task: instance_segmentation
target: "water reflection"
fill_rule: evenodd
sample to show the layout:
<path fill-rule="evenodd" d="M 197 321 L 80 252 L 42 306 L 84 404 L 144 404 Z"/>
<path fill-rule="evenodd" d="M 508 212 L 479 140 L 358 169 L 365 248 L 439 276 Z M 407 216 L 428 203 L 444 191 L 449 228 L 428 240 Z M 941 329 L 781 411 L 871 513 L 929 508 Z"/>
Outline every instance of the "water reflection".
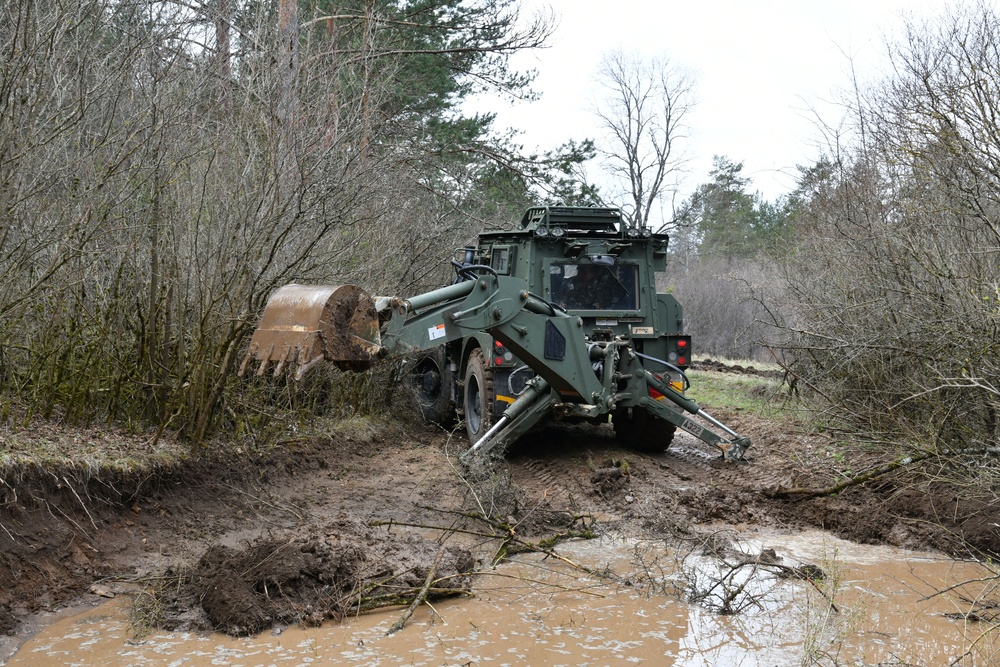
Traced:
<path fill-rule="evenodd" d="M 346 623 L 306 629 L 296 627 L 247 639 L 192 633 L 157 633 L 131 642 L 122 602 L 116 601 L 55 623 L 24 645 L 8 664 L 69 667 L 75 665 L 240 665 L 568 665 L 677 665 L 687 667 L 726 665 L 874 664 L 891 660 L 926 665 L 946 664 L 961 654 L 985 628 L 945 618 L 940 613 L 957 608 L 951 598 L 924 599 L 933 590 L 983 573 L 975 565 L 938 559 L 926 554 L 849 544 L 818 533 L 762 536 L 744 542 L 749 549 L 772 547 L 790 563 L 818 563 L 834 576 L 826 582 L 839 613 L 807 581 L 783 579 L 750 568 L 732 583 L 751 596 L 742 613 L 724 616 L 658 591 L 679 591 L 701 576 L 703 587 L 716 563 L 697 555 L 679 554 L 658 544 L 606 540 L 575 543 L 560 549 L 571 559 L 594 569 L 609 568 L 622 580 L 617 584 L 541 557 L 527 556 L 480 579 L 475 598 L 446 601 L 419 609 L 404 630 L 386 638 L 385 632 L 401 613 L 395 610 L 355 618 Z M 989 635 L 963 664 L 986 665 L 999 656 L 996 638 Z"/>

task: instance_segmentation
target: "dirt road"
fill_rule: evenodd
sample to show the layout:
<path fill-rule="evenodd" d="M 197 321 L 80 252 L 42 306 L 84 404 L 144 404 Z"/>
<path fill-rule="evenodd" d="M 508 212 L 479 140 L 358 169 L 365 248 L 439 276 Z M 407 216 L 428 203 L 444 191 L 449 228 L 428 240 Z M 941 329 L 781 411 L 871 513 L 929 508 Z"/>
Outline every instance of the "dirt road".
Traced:
<path fill-rule="evenodd" d="M 978 548 L 1000 553 L 1000 535 L 985 508 L 960 499 L 953 489 L 904 468 L 831 496 L 788 496 L 787 489 L 824 488 L 843 478 L 844 460 L 831 455 L 831 442 L 822 436 L 801 434 L 750 415 L 719 412 L 719 416 L 755 442 L 743 464 L 726 464 L 704 445 L 682 434 L 666 454 L 650 455 L 621 448 L 609 426 L 545 426 L 518 443 L 490 473 L 469 482 L 455 458 L 466 443 L 463 436 L 405 422 L 359 423 L 329 435 L 296 438 L 269 455 L 250 455 L 221 462 L 207 457 L 144 487 L 137 497 L 107 492 L 110 480 L 91 479 L 84 485 L 39 477 L 31 487 L 21 486 L 16 503 L 9 488 L 0 518 L 0 628 L 9 635 L 30 633 L 32 613 L 123 591 L 171 572 L 190 571 L 211 548 L 243 549 L 264 539 L 307 545 L 312 537 L 350 534 L 355 543 L 368 544 L 407 532 L 403 527 L 368 528 L 371 521 L 446 527 L 457 512 L 478 511 L 495 517 L 523 535 L 550 534 L 568 517 L 587 515 L 597 530 L 629 535 L 687 537 L 728 529 L 818 527 L 855 541 L 960 552 L 962 536 Z M 852 463 L 856 471 L 878 465 L 859 452 Z M 199 626 L 199 615 L 177 613 L 174 622 Z M 475 539 L 460 543 L 479 559 Z M 299 549 L 317 555 L 315 544 Z"/>

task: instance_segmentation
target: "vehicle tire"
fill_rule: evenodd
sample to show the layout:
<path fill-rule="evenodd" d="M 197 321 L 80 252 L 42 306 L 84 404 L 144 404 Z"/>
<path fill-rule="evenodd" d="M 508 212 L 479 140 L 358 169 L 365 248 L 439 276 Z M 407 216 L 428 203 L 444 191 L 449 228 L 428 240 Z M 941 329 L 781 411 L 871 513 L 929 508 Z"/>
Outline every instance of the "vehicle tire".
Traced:
<path fill-rule="evenodd" d="M 667 450 L 672 442 L 676 429 L 674 425 L 661 419 L 641 408 L 623 408 L 615 411 L 612 420 L 617 439 L 624 444 L 637 450 L 652 453 L 661 453 Z"/>
<path fill-rule="evenodd" d="M 412 383 L 414 405 L 426 421 L 448 426 L 453 422 L 454 416 L 451 387 L 453 374 L 449 366 L 446 354 L 443 348 L 420 356 L 409 373 L 409 378 Z"/>
<path fill-rule="evenodd" d="M 465 422 L 467 434 L 470 444 L 475 444 L 489 429 L 493 423 L 493 375 L 487 369 L 486 362 L 481 350 L 477 348 L 471 352 L 466 364 L 464 388 L 464 402 Z"/>

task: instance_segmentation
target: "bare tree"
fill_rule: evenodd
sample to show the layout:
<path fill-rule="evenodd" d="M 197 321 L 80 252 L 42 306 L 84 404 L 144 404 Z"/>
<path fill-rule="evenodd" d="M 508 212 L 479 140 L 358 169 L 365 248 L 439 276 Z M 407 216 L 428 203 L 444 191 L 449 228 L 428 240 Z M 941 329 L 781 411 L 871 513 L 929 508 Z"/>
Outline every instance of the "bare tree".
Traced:
<path fill-rule="evenodd" d="M 685 137 L 685 120 L 694 103 L 693 81 L 689 75 L 665 58 L 646 60 L 617 51 L 606 56 L 599 69 L 599 80 L 607 95 L 595 112 L 610 135 L 610 145 L 603 150 L 609 172 L 623 185 L 628 203 L 623 206 L 623 211 L 630 225 L 648 227 L 653 209 L 674 186 L 685 161 L 679 144 Z"/>
<path fill-rule="evenodd" d="M 518 0 L 431 3 L 384 0 L 250 3 L 233 0 L 66 0 L 27 0 L 0 5 L 0 204 L 0 411 L 11 400 L 38 414 L 78 421 L 103 420 L 160 426 L 202 441 L 219 423 L 238 424 L 244 387 L 231 381 L 240 353 L 268 295 L 285 282 L 352 282 L 376 290 L 420 289 L 445 277 L 432 275 L 450 249 L 468 241 L 470 222 L 458 207 L 468 182 L 456 158 L 454 176 L 441 165 L 470 147 L 447 142 L 468 127 L 471 145 L 488 127 L 458 116 L 453 103 L 470 86 L 510 86 L 513 94 L 527 81 L 507 66 L 507 55 L 543 42 L 551 28 L 544 16 L 522 28 Z M 428 138 L 430 126 L 444 130 Z"/>
<path fill-rule="evenodd" d="M 795 312 L 786 329 L 785 345 L 805 361 L 811 385 L 821 389 L 839 415 L 882 442 L 904 441 L 908 447 L 983 451 L 995 446 L 1000 429 L 1000 341 L 997 306 L 1000 287 L 1000 105 L 996 92 L 1000 82 L 995 56 L 1000 48 L 1000 16 L 985 4 L 949 10 L 934 21 L 907 24 L 904 39 L 888 46 L 894 71 L 876 86 L 855 90 L 850 101 L 858 142 L 839 151 L 836 163 L 820 166 L 802 186 L 808 201 L 795 212 L 799 243 L 789 262 L 788 293 Z"/>

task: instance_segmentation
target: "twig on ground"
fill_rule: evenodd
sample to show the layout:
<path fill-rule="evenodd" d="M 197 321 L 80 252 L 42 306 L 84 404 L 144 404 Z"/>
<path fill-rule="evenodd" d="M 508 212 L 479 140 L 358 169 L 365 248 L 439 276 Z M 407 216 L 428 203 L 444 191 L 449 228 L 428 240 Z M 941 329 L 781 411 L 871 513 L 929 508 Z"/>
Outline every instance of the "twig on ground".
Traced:
<path fill-rule="evenodd" d="M 235 486 L 227 484 L 221 486 L 244 496 L 263 505 L 279 510 L 285 511 L 293 515 L 301 522 L 305 518 L 295 510 L 300 509 L 286 503 L 274 503 L 257 496 Z M 315 516 L 313 513 L 309 512 L 309 514 Z"/>
<path fill-rule="evenodd" d="M 442 544 L 439 549 L 426 577 L 424 584 L 407 609 L 404 613 L 389 629 L 386 633 L 387 636 L 393 634 L 402 629 L 420 604 L 426 601 L 429 589 L 434 581 L 435 575 L 446 546 Z"/>
<path fill-rule="evenodd" d="M 865 473 L 828 487 L 820 489 L 803 488 L 781 489 L 765 492 L 770 498 L 809 498 L 833 495 L 843 490 L 875 479 L 905 466 L 914 464 L 938 456 L 938 452 L 926 452 L 918 456 L 908 456 Z"/>

